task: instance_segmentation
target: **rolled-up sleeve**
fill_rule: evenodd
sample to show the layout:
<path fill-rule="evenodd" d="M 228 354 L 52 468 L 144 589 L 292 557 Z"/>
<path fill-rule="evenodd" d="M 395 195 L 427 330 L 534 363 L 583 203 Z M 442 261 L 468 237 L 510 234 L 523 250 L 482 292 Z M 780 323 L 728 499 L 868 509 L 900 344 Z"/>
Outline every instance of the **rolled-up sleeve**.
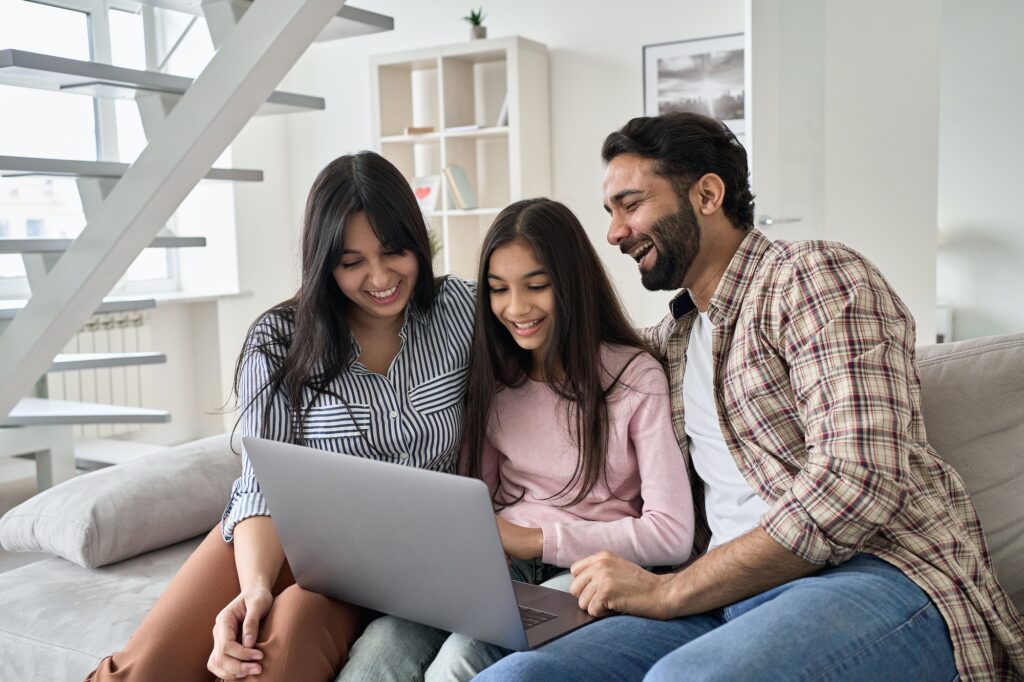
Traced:
<path fill-rule="evenodd" d="M 257 350 L 257 346 L 271 342 L 269 326 L 272 322 L 266 318 L 262 323 L 256 326 L 246 343 L 239 379 L 238 395 L 241 408 L 240 430 L 243 436 L 252 436 L 288 442 L 290 435 L 290 411 L 287 401 L 280 391 L 269 398 L 266 388 L 272 370 L 270 360 L 264 352 Z M 235 525 L 252 516 L 269 516 L 269 511 L 247 454 L 243 446 L 241 476 L 234 482 L 230 499 L 222 516 L 221 526 L 222 536 L 226 542 L 233 542 Z M 271 403 L 269 413 L 266 408 L 268 401 Z"/>
<path fill-rule="evenodd" d="M 914 332 L 911 316 L 875 268 L 853 251 L 837 248 L 817 252 L 795 261 L 774 319 L 779 320 L 778 346 L 789 367 L 789 379 L 805 431 L 807 462 L 760 520 L 760 525 L 773 539 L 804 560 L 816 564 L 840 564 L 860 552 L 864 544 L 906 507 L 909 492 Z"/>

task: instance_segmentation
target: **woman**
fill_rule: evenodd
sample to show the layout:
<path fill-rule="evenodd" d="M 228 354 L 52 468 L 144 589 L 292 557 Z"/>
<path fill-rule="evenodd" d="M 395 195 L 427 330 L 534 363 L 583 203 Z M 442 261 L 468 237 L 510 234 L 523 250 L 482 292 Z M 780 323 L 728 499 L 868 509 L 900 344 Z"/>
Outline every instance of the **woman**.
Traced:
<path fill-rule="evenodd" d="M 510 205 L 498 216 L 484 240 L 478 275 L 487 292 L 477 298 L 476 328 L 468 394 L 467 429 L 464 469 L 488 483 L 498 512 L 496 520 L 514 579 L 567 590 L 571 579 L 567 569 L 573 562 L 605 549 L 642 565 L 671 565 L 686 561 L 693 541 L 694 513 L 686 466 L 673 432 L 666 373 L 630 325 L 594 249 L 577 219 L 565 205 L 546 199 L 530 199 Z M 426 680 L 466 680 L 507 653 L 498 647 L 452 634 L 426 672 Z"/>
<path fill-rule="evenodd" d="M 474 284 L 455 278 L 434 279 L 427 229 L 409 184 L 395 167 L 376 153 L 366 152 L 338 158 L 320 172 L 308 197 L 303 228 L 301 285 L 296 295 L 261 315 L 251 327 L 234 373 L 242 434 L 309 445 L 321 449 L 443 471 L 454 470 L 462 434 L 463 403 L 473 327 Z M 87 680 L 146 680 L 239 679 L 252 676 L 262 680 L 331 680 L 348 657 L 348 650 L 368 619 L 364 610 L 303 590 L 295 585 L 249 461 L 243 452 L 243 473 L 235 483 L 220 528 L 213 531 L 187 561 L 122 651 L 107 657 Z M 434 630 L 386 617 L 373 622 L 363 638 L 379 633 L 368 654 L 353 674 L 369 675 L 377 664 L 375 652 L 399 646 L 410 659 L 415 658 L 418 634 Z M 386 641 L 399 628 L 407 638 L 399 643 Z M 431 654 L 437 643 L 425 644 Z"/>

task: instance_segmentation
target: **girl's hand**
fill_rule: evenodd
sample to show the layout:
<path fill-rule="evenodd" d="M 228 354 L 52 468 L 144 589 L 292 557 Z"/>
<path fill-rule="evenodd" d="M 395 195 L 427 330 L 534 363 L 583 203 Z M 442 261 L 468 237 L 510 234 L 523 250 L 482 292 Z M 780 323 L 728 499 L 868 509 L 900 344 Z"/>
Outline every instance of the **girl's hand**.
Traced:
<path fill-rule="evenodd" d="M 507 554 L 516 558 L 526 560 L 542 557 L 544 539 L 542 529 L 526 527 L 511 523 L 496 515 L 497 522 L 502 544 Z"/>
<path fill-rule="evenodd" d="M 230 680 L 260 674 L 263 668 L 258 663 L 263 657 L 262 652 L 255 647 L 260 623 L 269 611 L 274 598 L 267 587 L 254 587 L 245 589 L 218 614 L 213 630 L 214 646 L 208 662 L 208 670 L 220 679 Z"/>

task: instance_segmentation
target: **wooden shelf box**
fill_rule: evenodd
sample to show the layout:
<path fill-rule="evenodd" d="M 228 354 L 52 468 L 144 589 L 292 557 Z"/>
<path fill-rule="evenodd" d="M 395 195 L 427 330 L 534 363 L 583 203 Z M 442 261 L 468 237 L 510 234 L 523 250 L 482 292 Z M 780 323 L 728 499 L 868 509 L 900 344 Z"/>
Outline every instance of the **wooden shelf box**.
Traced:
<path fill-rule="evenodd" d="M 446 166 L 462 166 L 477 197 L 477 207 L 463 209 L 455 202 L 447 182 L 443 181 L 439 207 L 427 215 L 431 228 L 441 236 L 442 249 L 437 265 L 439 271 L 475 279 L 481 239 L 496 215 L 508 204 L 523 198 L 550 195 L 548 59 L 545 45 L 520 37 L 510 36 L 371 57 L 371 74 L 375 147 L 398 167 L 411 184 L 416 177 L 442 175 Z M 411 128 L 431 128 L 429 132 L 409 134 Z M 507 121 L 499 115 L 505 108 Z"/>

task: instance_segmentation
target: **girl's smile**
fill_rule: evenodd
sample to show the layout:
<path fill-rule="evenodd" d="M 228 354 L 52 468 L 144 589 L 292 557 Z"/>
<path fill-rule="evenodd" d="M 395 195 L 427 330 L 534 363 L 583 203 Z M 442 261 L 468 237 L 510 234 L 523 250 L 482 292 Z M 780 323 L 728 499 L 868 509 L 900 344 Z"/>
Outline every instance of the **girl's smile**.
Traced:
<path fill-rule="evenodd" d="M 538 261 L 532 249 L 522 241 L 514 241 L 494 250 L 490 258 L 487 272 L 491 309 L 496 318 L 507 328 L 516 342 L 521 348 L 531 351 L 534 367 L 543 367 L 543 352 L 553 324 L 555 309 L 554 295 L 548 273 Z"/>

